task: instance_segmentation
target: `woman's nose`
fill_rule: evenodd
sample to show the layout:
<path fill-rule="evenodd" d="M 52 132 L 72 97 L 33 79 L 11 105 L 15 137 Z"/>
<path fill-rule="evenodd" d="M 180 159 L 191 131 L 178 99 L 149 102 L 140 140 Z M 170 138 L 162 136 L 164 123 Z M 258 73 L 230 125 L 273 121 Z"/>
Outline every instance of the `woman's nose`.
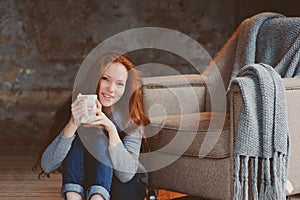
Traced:
<path fill-rule="evenodd" d="M 110 83 L 107 88 L 110 93 L 111 91 L 111 93 L 115 91 L 115 84 L 114 83 Z"/>

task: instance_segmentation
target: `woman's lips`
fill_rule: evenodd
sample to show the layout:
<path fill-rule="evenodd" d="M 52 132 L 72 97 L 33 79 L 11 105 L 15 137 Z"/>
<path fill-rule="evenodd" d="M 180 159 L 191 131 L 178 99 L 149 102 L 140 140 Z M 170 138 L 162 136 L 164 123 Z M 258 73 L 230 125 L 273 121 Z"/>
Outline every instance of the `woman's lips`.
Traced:
<path fill-rule="evenodd" d="M 113 99 L 111 98 L 115 98 L 111 95 L 107 95 L 109 94 L 102 93 L 102 97 L 103 96 L 105 100 L 110 101 Z"/>

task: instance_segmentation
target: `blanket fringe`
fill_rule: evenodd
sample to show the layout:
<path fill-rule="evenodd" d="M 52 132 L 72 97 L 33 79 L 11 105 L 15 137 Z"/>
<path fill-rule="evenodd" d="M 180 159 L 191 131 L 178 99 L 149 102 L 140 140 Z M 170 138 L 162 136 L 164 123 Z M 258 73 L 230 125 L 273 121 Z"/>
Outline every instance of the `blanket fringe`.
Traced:
<path fill-rule="evenodd" d="M 234 200 L 246 200 L 250 199 L 257 200 L 283 200 L 286 198 L 285 189 L 286 165 L 285 167 L 286 162 L 285 157 L 282 153 L 275 152 L 272 158 L 263 158 L 259 164 L 259 157 L 240 156 L 238 155 L 235 156 L 235 171 L 234 194 Z M 252 193 L 249 197 L 249 182 L 251 185 Z M 260 170 L 260 177 L 258 177 L 258 166 Z M 251 182 L 248 177 L 251 173 Z M 258 183 L 260 182 L 259 189 L 258 191 Z"/>
<path fill-rule="evenodd" d="M 275 175 L 274 178 L 274 185 L 275 199 L 280 199 L 280 195 L 282 191 L 281 190 L 279 178 L 278 173 L 278 169 L 279 169 L 278 165 L 279 161 L 278 163 L 279 158 L 278 157 L 278 153 L 276 152 L 274 152 L 273 159 L 273 171 Z"/>
<path fill-rule="evenodd" d="M 274 194 L 273 189 L 274 189 L 271 182 L 270 165 L 270 158 L 266 158 L 265 161 L 265 170 L 264 168 L 265 178 L 266 182 L 264 183 L 266 184 L 265 191 L 265 195 L 264 195 L 266 200 L 271 200 L 275 199 L 274 196 Z"/>
<path fill-rule="evenodd" d="M 242 189 L 240 179 L 240 161 L 239 156 L 236 156 L 234 160 L 235 168 L 235 173 L 234 190 L 234 200 L 238 200 L 241 199 L 242 196 L 241 195 L 242 192 L 241 191 Z"/>
<path fill-rule="evenodd" d="M 265 193 L 265 186 L 264 188 L 265 184 L 264 170 L 265 166 L 264 168 L 265 164 L 265 160 L 263 159 L 261 163 L 261 170 L 262 168 L 261 173 L 261 177 L 260 181 L 261 179 L 260 187 L 259 196 L 259 200 L 265 200 L 265 195 L 264 197 Z"/>
<path fill-rule="evenodd" d="M 253 169 L 252 178 L 252 192 L 253 200 L 258 200 L 258 190 L 257 186 L 258 174 L 258 159 L 256 156 L 255 158 L 251 158 L 251 166 L 252 164 L 251 168 Z"/>

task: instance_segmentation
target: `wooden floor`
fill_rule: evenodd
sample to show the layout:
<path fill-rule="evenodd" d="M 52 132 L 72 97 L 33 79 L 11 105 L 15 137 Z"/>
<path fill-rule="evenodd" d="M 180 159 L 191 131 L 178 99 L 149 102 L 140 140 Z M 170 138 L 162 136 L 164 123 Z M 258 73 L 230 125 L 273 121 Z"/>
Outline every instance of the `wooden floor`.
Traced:
<path fill-rule="evenodd" d="M 52 175 L 50 179 L 46 178 L 38 179 L 38 173 L 34 172 L 31 170 L 38 151 L 36 148 L 3 148 L 3 146 L 0 150 L 0 200 L 11 200 L 15 199 L 30 200 L 57 200 L 62 199 L 60 196 L 60 192 L 61 178 L 60 174 L 56 174 Z"/>
<path fill-rule="evenodd" d="M 51 175 L 51 178 L 46 178 L 38 179 L 38 173 L 31 170 L 38 152 L 38 148 L 19 148 L 1 147 L 0 150 L 0 200 L 63 200 L 60 196 L 61 181 L 61 177 L 59 173 Z M 159 190 L 159 200 L 166 200 L 183 196 L 185 195 L 162 190 Z"/>

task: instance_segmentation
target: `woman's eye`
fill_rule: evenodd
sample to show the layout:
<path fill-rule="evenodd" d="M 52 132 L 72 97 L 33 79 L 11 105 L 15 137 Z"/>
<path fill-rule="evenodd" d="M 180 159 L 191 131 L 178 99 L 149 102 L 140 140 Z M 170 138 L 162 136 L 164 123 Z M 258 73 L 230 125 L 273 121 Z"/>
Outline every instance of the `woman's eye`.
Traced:
<path fill-rule="evenodd" d="M 107 81 L 108 81 L 108 77 L 102 77 L 102 80 Z"/>
<path fill-rule="evenodd" d="M 124 85 L 124 83 L 118 83 L 118 86 L 123 87 Z"/>

